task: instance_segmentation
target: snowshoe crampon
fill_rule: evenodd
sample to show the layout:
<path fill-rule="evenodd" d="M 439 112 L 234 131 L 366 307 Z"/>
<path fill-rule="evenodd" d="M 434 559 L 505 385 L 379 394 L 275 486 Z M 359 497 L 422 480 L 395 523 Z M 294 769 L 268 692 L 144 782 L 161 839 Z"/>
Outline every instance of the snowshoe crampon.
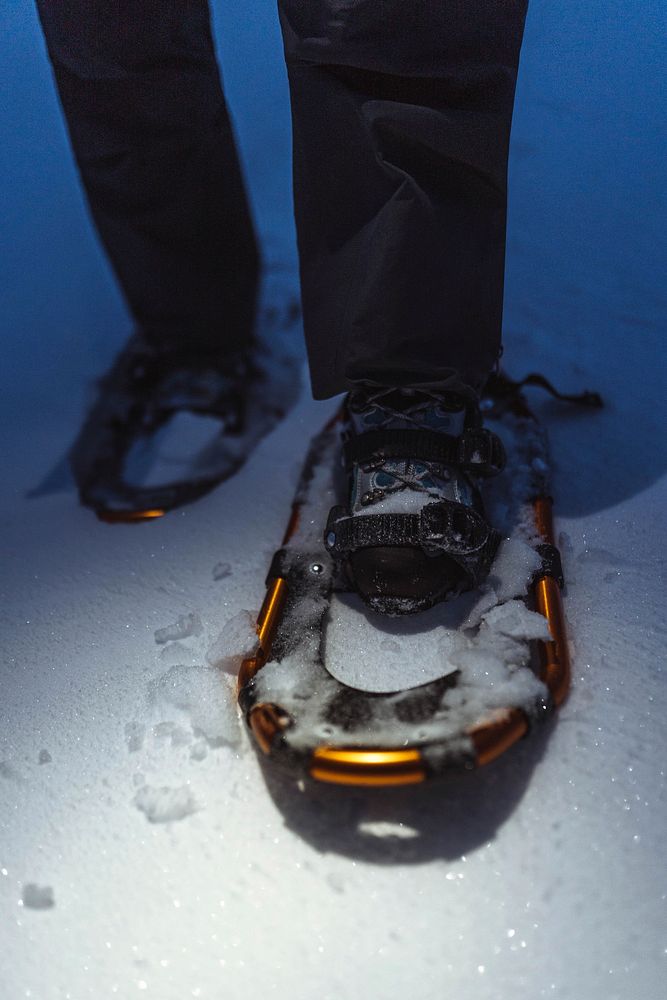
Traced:
<path fill-rule="evenodd" d="M 329 507 L 339 494 L 340 442 L 335 418 L 314 440 L 305 464 L 282 545 L 268 571 L 266 596 L 257 621 L 258 644 L 254 655 L 243 660 L 238 677 L 238 700 L 257 746 L 270 761 L 299 777 L 343 785 L 387 786 L 417 783 L 455 769 L 468 769 L 491 762 L 543 720 L 565 699 L 571 680 L 561 593 L 563 583 L 559 554 L 554 544 L 546 436 L 520 393 L 491 395 L 483 404 L 488 422 L 503 440 L 508 454 L 507 466 L 484 501 L 504 540 L 484 586 L 461 599 L 460 623 L 450 638 L 449 650 L 434 679 L 399 690 L 361 690 L 336 678 L 325 663 L 327 625 L 331 627 L 331 606 L 345 585 L 321 538 Z"/>

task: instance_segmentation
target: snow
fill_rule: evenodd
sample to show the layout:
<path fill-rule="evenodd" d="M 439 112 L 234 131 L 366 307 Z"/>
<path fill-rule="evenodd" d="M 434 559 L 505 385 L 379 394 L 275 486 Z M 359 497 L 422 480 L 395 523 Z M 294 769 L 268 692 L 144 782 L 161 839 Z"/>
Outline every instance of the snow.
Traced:
<path fill-rule="evenodd" d="M 497 602 L 502 603 L 510 598 L 520 596 L 526 592 L 529 584 L 540 565 L 539 554 L 525 541 L 519 537 L 511 537 L 503 540 L 487 580 L 487 585 L 493 592 Z"/>
<path fill-rule="evenodd" d="M 176 787 L 153 787 L 146 785 L 142 785 L 134 796 L 133 803 L 145 816 L 149 823 L 162 823 L 177 822 L 196 812 L 198 807 L 190 789 L 187 785 Z"/>
<path fill-rule="evenodd" d="M 233 689 L 226 685 L 218 670 L 204 666 L 174 665 L 165 673 L 152 680 L 149 685 L 149 700 L 158 710 L 175 709 L 186 716 L 193 733 L 203 736 L 211 746 L 234 745 L 240 742 L 241 734 L 236 710 L 232 696 Z M 157 732 L 158 738 L 163 733 Z"/>
<path fill-rule="evenodd" d="M 255 654 L 258 642 L 255 624 L 258 614 L 247 610 L 241 610 L 226 622 L 214 641 L 208 648 L 206 652 L 206 660 L 212 666 L 236 675 L 238 672 L 240 659 Z"/>
<path fill-rule="evenodd" d="M 564 390 L 597 389 L 608 403 L 601 413 L 579 413 L 530 394 L 549 427 L 574 670 L 573 693 L 552 724 L 481 771 L 395 794 L 300 789 L 262 768 L 238 722 L 228 668 L 211 664 L 205 655 L 234 616 L 259 607 L 268 561 L 282 534 L 306 442 L 335 404 L 313 404 L 305 388 L 298 405 L 232 481 L 192 506 L 148 525 L 106 526 L 78 507 L 64 459 L 97 378 L 132 328 L 85 216 L 32 5 L 5 5 L 2 14 L 2 273 L 3 354 L 0 434 L 5 474 L 0 489 L 2 556 L 0 707 L 0 995 L 8 1000 L 154 996 L 164 1000 L 271 995 L 294 1000 L 329 998 L 517 1000 L 658 1000 L 663 996 L 665 827 L 664 543 L 667 457 L 664 441 L 664 100 L 657 85 L 665 12 L 656 1 L 552 4 L 531 0 L 513 131 L 504 360 L 515 377 L 539 369 Z M 265 294 L 265 322 L 290 313 L 297 282 L 289 193 L 289 127 L 280 40 L 273 6 L 251 1 L 214 10 L 229 97 L 235 115 L 270 276 Z M 154 634 L 188 613 L 200 616 L 202 632 L 157 645 Z M 538 627 L 504 596 L 505 633 Z M 396 669 L 401 636 L 387 633 L 382 654 Z M 495 676 L 494 647 L 474 667 Z M 222 582 L 211 577 L 218 559 L 234 569 Z M 479 621 L 492 607 L 471 608 Z"/>
<path fill-rule="evenodd" d="M 146 726 L 140 722 L 132 721 L 125 724 L 124 729 L 125 741 L 127 746 L 128 752 L 133 753 L 139 751 L 143 747 L 146 729 Z"/>

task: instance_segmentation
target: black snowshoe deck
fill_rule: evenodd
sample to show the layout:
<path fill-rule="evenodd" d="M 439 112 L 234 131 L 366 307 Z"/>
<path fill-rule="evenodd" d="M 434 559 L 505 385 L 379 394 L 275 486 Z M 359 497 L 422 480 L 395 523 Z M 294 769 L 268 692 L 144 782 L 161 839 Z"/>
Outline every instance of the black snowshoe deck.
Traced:
<path fill-rule="evenodd" d="M 285 536 L 268 572 L 266 596 L 257 621 L 258 646 L 255 654 L 242 662 L 238 680 L 238 700 L 257 745 L 270 761 L 299 777 L 346 785 L 385 786 L 417 783 L 454 769 L 468 769 L 491 762 L 548 716 L 566 697 L 571 680 L 561 596 L 562 576 L 559 556 L 554 544 L 545 434 L 518 392 L 506 397 L 487 400 L 485 405 L 494 428 L 509 439 L 509 465 L 494 487 L 503 535 L 519 534 L 515 545 L 530 548 L 536 563 L 528 593 L 519 601 L 503 593 L 503 586 L 482 588 L 487 603 L 475 620 L 469 619 L 457 655 L 438 678 L 398 692 L 365 691 L 341 682 L 326 667 L 324 650 L 332 597 L 345 588 L 321 539 L 327 511 L 338 491 L 335 469 L 341 467 L 337 417 L 314 439 L 304 466 Z M 494 636 L 502 641 L 506 675 L 495 691 L 480 686 L 478 672 L 469 667 L 483 657 L 493 657 Z"/>

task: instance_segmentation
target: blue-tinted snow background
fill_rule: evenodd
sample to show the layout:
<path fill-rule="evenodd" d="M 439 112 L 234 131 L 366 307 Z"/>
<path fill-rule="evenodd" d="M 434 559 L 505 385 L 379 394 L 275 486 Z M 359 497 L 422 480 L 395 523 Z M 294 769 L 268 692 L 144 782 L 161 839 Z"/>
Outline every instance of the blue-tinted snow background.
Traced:
<path fill-rule="evenodd" d="M 201 663 L 225 623 L 259 604 L 267 561 L 280 537 L 301 455 L 331 405 L 303 400 L 235 479 L 198 504 L 153 525 L 110 529 L 81 509 L 60 464 L 81 422 L 94 378 L 103 372 L 132 327 L 86 216 L 32 4 L 5 2 L 0 13 L 1 446 L 2 662 L 0 669 L 0 994 L 3 998 L 182 997 L 399 998 L 659 998 L 664 953 L 665 831 L 664 738 L 665 426 L 665 10 L 662 2 L 532 1 L 525 36 L 513 131 L 505 322 L 507 368 L 516 376 L 538 368 L 565 390 L 596 388 L 608 403 L 604 413 L 584 415 L 542 403 L 557 466 L 556 500 L 568 585 L 567 603 L 575 666 L 574 690 L 551 735 L 527 743 L 484 773 L 406 798 L 322 795 L 314 802 L 265 783 L 232 713 L 200 718 L 218 689 Z M 289 180 L 289 111 L 277 17 L 271 0 L 213 6 L 220 56 L 277 305 L 297 287 Z M 157 644 L 153 633 L 190 613 L 191 634 Z M 178 700 L 161 699 L 161 678 L 180 665 Z"/>

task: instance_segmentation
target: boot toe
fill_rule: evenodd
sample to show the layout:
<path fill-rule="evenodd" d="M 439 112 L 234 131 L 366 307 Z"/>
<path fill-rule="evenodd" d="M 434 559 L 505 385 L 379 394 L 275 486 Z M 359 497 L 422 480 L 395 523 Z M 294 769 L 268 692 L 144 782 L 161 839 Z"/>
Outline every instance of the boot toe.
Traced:
<path fill-rule="evenodd" d="M 427 609 L 448 595 L 458 593 L 462 588 L 464 575 L 462 569 L 448 555 L 428 556 L 421 548 L 402 546 L 365 547 L 351 554 L 348 560 L 347 571 L 354 588 L 372 609 L 387 614 L 404 614 Z"/>

